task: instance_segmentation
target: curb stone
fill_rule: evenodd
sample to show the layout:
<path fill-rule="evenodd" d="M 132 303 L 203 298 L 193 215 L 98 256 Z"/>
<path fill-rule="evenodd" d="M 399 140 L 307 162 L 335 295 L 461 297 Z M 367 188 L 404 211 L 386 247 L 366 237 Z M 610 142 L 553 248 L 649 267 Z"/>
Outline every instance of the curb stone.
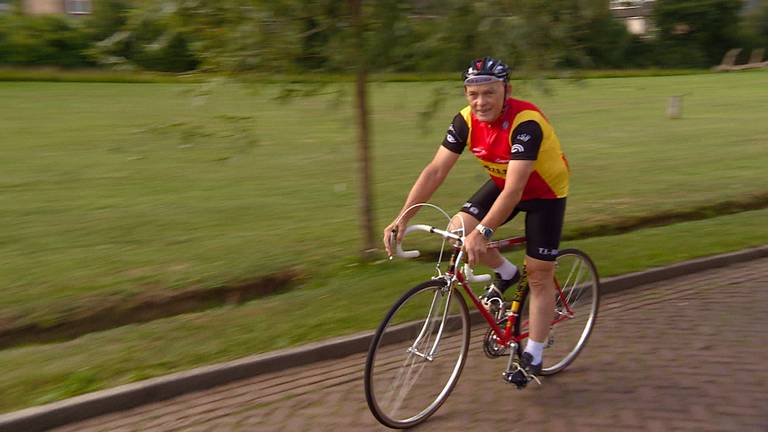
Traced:
<path fill-rule="evenodd" d="M 21 431 L 27 432 L 42 431 L 102 415 L 172 398 L 188 393 L 206 389 L 254 376 L 321 361 L 329 360 L 367 351 L 373 331 L 367 331 L 358 334 L 321 341 L 289 349 L 246 357 L 237 360 L 199 368 L 79 396 L 49 404 L 0 415 L 0 432 Z M 638 286 L 706 270 L 761 258 L 768 257 L 768 245 L 687 261 L 663 267 L 607 278 L 601 280 L 601 293 L 617 292 Z"/>

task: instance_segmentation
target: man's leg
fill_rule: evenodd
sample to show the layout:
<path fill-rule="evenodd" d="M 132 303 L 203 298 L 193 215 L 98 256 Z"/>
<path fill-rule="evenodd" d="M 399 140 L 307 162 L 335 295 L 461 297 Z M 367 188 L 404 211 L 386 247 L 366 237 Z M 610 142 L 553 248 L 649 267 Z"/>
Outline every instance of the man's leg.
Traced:
<path fill-rule="evenodd" d="M 556 301 L 555 295 L 556 291 L 554 281 L 555 261 L 543 261 L 526 255 L 525 261 L 529 284 L 529 310 L 530 314 L 529 327 L 530 332 L 526 351 L 531 353 L 534 357 L 533 364 L 541 364 L 542 350 L 546 343 L 554 313 L 554 309 Z"/>
<path fill-rule="evenodd" d="M 555 294 L 556 290 L 554 281 L 555 265 L 563 222 L 565 209 L 565 198 L 560 199 L 534 200 L 520 204 L 521 209 L 526 212 L 526 235 L 527 239 L 525 260 L 529 286 L 529 337 L 520 364 L 528 373 L 516 373 L 511 381 L 518 385 L 524 385 L 528 380 L 528 374 L 538 374 L 541 370 L 543 351 L 547 341 L 556 302 Z"/>
<path fill-rule="evenodd" d="M 490 209 L 501 192 L 492 180 L 488 180 L 475 194 L 467 200 L 460 211 L 451 220 L 450 229 L 459 229 L 463 227 L 465 235 L 471 233 Z M 495 248 L 488 250 L 478 258 L 480 263 L 492 268 L 499 276 L 490 287 L 494 290 L 486 293 L 486 297 L 500 297 L 503 292 L 519 278 L 518 269 Z"/>
<path fill-rule="evenodd" d="M 554 270 L 556 264 L 552 261 L 546 261 L 534 258 L 526 255 L 525 259 L 529 288 L 529 336 L 523 353 L 520 359 L 519 368 L 505 378 L 510 382 L 515 384 L 520 388 L 525 386 L 532 378 L 540 373 L 543 363 L 543 351 L 545 347 L 554 313 L 555 300 Z"/>

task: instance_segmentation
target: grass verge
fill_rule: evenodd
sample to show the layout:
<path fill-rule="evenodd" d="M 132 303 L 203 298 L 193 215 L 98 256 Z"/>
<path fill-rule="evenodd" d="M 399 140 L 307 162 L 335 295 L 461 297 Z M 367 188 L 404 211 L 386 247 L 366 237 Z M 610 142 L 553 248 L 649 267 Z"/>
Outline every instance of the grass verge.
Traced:
<path fill-rule="evenodd" d="M 325 270 L 322 276 L 297 289 L 237 306 L 229 306 L 91 334 L 64 343 L 22 347 L 0 351 L 0 362 L 9 373 L 0 376 L 0 410 L 8 411 L 199 366 L 373 328 L 399 294 L 431 274 L 431 266 L 423 262 L 403 261 L 383 261 L 373 264 L 341 263 Z M 768 244 L 768 233 L 765 229 L 768 211 L 764 209 L 732 215 L 641 230 L 614 236 L 565 242 L 562 247 L 577 247 L 586 250 L 594 259 L 603 277 L 625 273 L 699 257 Z M 520 253 L 512 253 L 518 262 Z"/>
<path fill-rule="evenodd" d="M 7 320 L 0 324 L 0 349 L 22 344 L 69 340 L 91 332 L 101 331 L 129 324 L 146 322 L 161 318 L 218 307 L 224 304 L 237 304 L 287 290 L 299 280 L 309 276 L 296 269 L 290 269 L 280 272 L 261 276 L 254 280 L 207 288 L 197 288 L 142 294 L 126 299 L 106 297 L 83 302 L 83 306 L 61 315 L 49 315 L 45 321 L 28 323 Z M 673 210 L 663 213 L 619 220 L 609 224 L 568 228 L 562 237 L 565 241 L 620 234 L 645 228 L 708 218 L 764 208 L 768 207 L 768 192 L 687 209 Z M 422 251 L 422 256 L 427 259 L 438 259 L 439 251 Z"/>
<path fill-rule="evenodd" d="M 0 299 L 0 322 L 49 325 L 105 302 L 126 302 L 143 295 L 157 297 L 192 289 L 213 289 L 299 265 L 313 271 L 349 258 L 359 246 L 357 188 L 352 105 L 347 84 L 334 84 L 327 95 L 277 102 L 280 86 L 235 84 L 219 81 L 200 85 L 160 84 L 0 83 L 2 131 L 0 138 Z M 752 73 L 582 80 L 578 83 L 555 81 L 549 84 L 552 94 L 538 93 L 534 86 L 515 85 L 516 96 L 535 101 L 554 123 L 573 168 L 566 227 L 609 227 L 617 221 L 638 220 L 646 224 L 661 215 L 765 193 L 766 139 L 764 74 Z M 414 177 L 435 152 L 449 120 L 463 104 L 460 83 L 374 83 L 372 87 L 375 222 L 380 228 L 395 216 Z M 451 211 L 487 179 L 471 155 L 464 155 L 432 202 Z M 665 119 L 664 108 L 670 95 L 686 93 L 682 120 Z M 451 92 L 429 121 L 422 116 L 433 93 Z M 502 230 L 519 230 L 520 219 Z"/>

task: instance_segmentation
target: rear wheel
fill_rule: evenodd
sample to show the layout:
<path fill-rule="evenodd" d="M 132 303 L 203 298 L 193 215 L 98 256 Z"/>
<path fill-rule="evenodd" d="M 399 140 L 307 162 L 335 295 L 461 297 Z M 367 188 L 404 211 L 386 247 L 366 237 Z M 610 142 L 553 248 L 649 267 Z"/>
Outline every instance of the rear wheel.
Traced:
<path fill-rule="evenodd" d="M 470 321 L 466 304 L 458 289 L 446 286 L 445 280 L 437 279 L 421 284 L 408 291 L 394 305 L 378 328 L 370 345 L 364 374 L 365 394 L 371 412 L 384 425 L 395 428 L 409 428 L 425 420 L 436 411 L 447 398 L 457 383 L 467 356 L 470 337 Z"/>
<path fill-rule="evenodd" d="M 556 263 L 555 279 L 560 288 L 561 293 L 557 294 L 553 325 L 550 331 L 547 347 L 544 352 L 544 362 L 541 375 L 552 375 L 564 369 L 574 360 L 585 345 L 595 324 L 599 305 L 600 291 L 599 279 L 596 268 L 590 258 L 582 251 L 575 249 L 565 249 L 560 251 Z"/>

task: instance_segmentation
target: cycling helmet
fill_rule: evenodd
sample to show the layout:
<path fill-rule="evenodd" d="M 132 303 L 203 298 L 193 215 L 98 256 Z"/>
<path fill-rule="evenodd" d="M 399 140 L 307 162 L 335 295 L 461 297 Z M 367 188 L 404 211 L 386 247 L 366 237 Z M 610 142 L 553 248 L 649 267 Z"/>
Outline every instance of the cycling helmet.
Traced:
<path fill-rule="evenodd" d="M 509 67 L 499 60 L 489 57 L 485 57 L 480 59 L 476 59 L 471 62 L 468 68 L 464 71 L 462 75 L 465 85 L 483 84 L 491 82 L 500 81 L 507 82 L 509 79 Z"/>

